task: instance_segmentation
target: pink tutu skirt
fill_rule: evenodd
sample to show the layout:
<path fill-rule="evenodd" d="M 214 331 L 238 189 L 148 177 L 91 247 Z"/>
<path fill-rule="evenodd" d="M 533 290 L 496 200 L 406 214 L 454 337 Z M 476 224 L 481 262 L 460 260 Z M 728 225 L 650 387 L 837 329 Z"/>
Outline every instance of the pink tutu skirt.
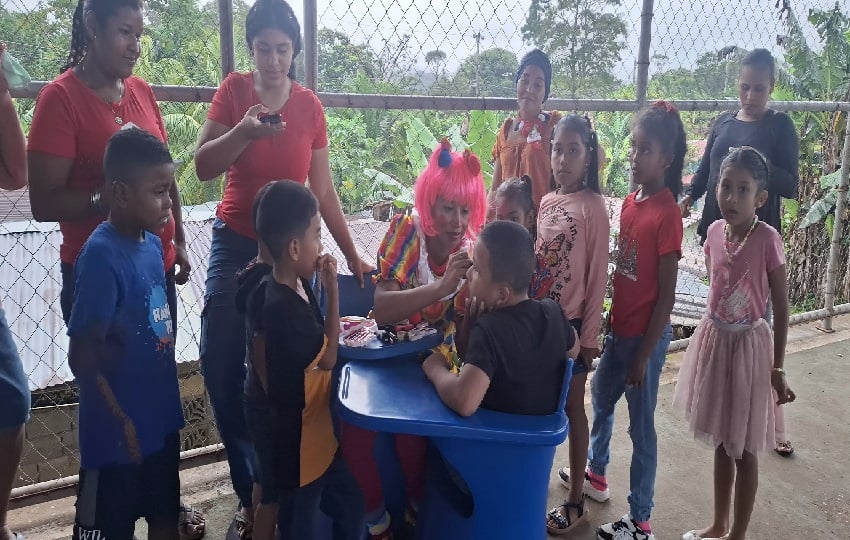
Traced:
<path fill-rule="evenodd" d="M 744 451 L 757 454 L 773 447 L 774 429 L 774 395 L 771 383 L 771 371 L 773 364 L 773 337 L 769 326 L 762 318 L 752 325 L 726 324 L 706 316 L 698 326 L 687 348 L 674 393 L 674 406 L 684 411 L 695 438 L 715 448 L 722 444 L 729 457 L 740 459 Z"/>

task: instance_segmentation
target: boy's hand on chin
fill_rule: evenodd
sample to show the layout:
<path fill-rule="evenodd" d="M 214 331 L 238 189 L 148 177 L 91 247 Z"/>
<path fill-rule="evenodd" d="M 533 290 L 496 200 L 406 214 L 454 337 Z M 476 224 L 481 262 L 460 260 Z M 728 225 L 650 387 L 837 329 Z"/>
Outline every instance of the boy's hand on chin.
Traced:
<path fill-rule="evenodd" d="M 466 304 L 465 317 L 471 322 L 473 322 L 491 310 L 491 308 L 487 306 L 483 300 L 479 300 L 475 297 L 470 297 L 466 299 Z"/>
<path fill-rule="evenodd" d="M 320 274 L 320 278 L 325 289 L 336 289 L 337 285 L 337 260 L 330 254 L 320 255 L 317 261 L 317 269 Z"/>

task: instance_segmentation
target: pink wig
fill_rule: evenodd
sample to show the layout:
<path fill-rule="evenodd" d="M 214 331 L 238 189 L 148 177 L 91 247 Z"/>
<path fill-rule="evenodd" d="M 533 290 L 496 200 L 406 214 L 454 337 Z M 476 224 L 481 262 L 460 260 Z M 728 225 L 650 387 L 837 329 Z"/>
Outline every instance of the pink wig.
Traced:
<path fill-rule="evenodd" d="M 433 224 L 432 209 L 439 197 L 459 205 L 469 207 L 470 215 L 467 236 L 473 239 L 483 227 L 486 216 L 486 197 L 480 162 L 477 156 L 467 149 L 463 153 L 452 152 L 450 142 L 444 138 L 440 145 L 433 152 L 427 166 L 419 175 L 415 184 L 415 207 L 419 215 L 422 228 L 427 236 L 435 236 L 437 232 Z"/>

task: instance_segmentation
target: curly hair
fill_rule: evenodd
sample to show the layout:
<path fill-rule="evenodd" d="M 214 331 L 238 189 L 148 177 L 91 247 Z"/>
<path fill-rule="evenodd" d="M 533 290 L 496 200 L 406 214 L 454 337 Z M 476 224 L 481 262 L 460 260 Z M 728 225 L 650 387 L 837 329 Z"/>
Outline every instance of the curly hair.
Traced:
<path fill-rule="evenodd" d="M 462 152 L 452 152 L 450 142 L 445 138 L 432 154 L 426 167 L 419 175 L 414 186 L 415 196 L 414 205 L 420 217 L 421 224 L 426 235 L 433 236 L 437 234 L 432 215 L 432 209 L 439 197 L 468 208 L 470 213 L 467 236 L 473 238 L 478 234 L 484 224 L 487 206 L 484 183 L 481 171 L 481 165 L 477 156 L 467 149 Z"/>

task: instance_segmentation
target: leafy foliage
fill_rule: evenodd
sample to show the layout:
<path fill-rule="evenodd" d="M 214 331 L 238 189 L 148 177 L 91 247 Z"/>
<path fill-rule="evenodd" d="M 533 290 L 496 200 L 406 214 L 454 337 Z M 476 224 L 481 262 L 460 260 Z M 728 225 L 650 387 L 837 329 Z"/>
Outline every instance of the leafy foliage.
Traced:
<path fill-rule="evenodd" d="M 601 82 L 612 82 L 611 70 L 620 59 L 621 51 L 625 45 L 624 38 L 627 34 L 626 23 L 621 16 L 610 11 L 620 6 L 622 0 L 532 0 L 526 21 L 522 28 L 523 39 L 547 53 L 553 65 L 553 73 L 562 74 L 567 97 L 575 98 L 590 91 Z"/>
<path fill-rule="evenodd" d="M 475 95 L 497 97 L 511 97 L 516 96 L 514 79 L 518 66 L 518 62 L 515 54 L 505 49 L 499 48 L 492 48 L 482 52 L 478 57 L 474 55 L 464 60 L 453 78 L 451 88 L 456 95 L 467 96 Z M 476 83 L 479 89 L 476 95 Z"/>

